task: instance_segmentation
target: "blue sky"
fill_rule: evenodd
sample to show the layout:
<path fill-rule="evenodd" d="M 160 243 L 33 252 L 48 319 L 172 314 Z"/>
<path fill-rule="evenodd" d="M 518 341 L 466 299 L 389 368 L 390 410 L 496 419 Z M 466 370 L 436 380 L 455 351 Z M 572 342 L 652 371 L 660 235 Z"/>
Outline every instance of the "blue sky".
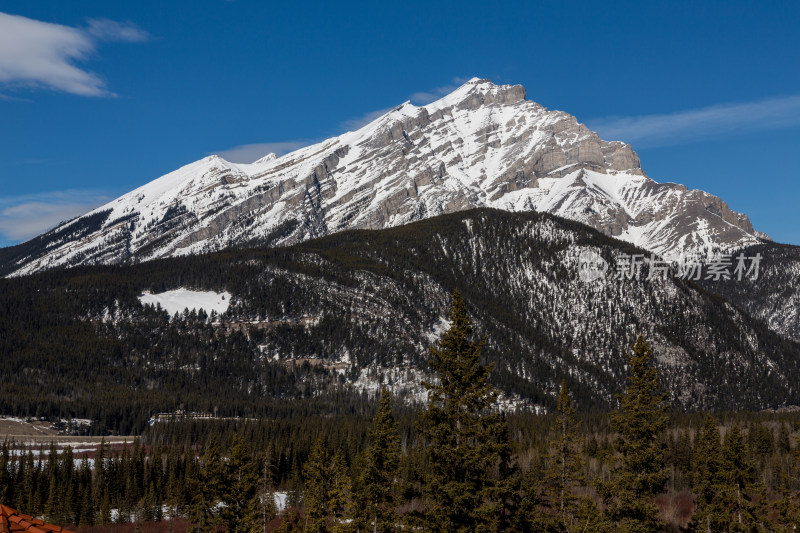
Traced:
<path fill-rule="evenodd" d="M 421 105 L 474 76 L 526 86 L 528 99 L 573 114 L 607 139 L 631 142 L 647 174 L 655 180 L 677 182 L 721 196 L 733 209 L 747 213 L 756 227 L 782 242 L 800 243 L 800 175 L 796 163 L 800 145 L 800 2 L 782 2 L 422 2 L 306 3 L 227 0 L 117 2 L 111 1 L 0 1 L 0 246 L 10 245 L 212 152 L 243 161 L 274 150 L 282 151 L 344 132 L 375 112 L 410 100 Z"/>

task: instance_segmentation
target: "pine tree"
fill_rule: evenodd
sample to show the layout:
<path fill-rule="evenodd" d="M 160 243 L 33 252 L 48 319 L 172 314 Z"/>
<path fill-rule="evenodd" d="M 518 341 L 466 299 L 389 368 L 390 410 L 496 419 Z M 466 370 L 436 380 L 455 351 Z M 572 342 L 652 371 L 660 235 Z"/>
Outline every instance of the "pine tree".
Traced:
<path fill-rule="evenodd" d="M 397 427 L 392 411 L 390 393 L 384 388 L 381 394 L 378 410 L 375 416 L 368 436 L 369 444 L 362 456 L 358 482 L 358 508 L 357 513 L 364 523 L 368 524 L 373 532 L 384 532 L 393 531 L 397 520 L 395 509 L 398 503 L 397 485 L 400 454 L 400 445 Z"/>
<path fill-rule="evenodd" d="M 437 374 L 438 383 L 422 382 L 428 391 L 428 406 L 420 415 L 418 428 L 427 450 L 428 470 L 423 493 L 428 503 L 428 524 L 432 530 L 449 532 L 472 531 L 489 527 L 494 518 L 492 496 L 493 481 L 492 471 L 499 461 L 501 445 L 497 441 L 502 421 L 500 414 L 490 412 L 499 394 L 487 380 L 493 367 L 480 365 L 480 354 L 486 340 L 472 341 L 473 327 L 467 314 L 465 302 L 456 290 L 450 313 L 451 326 L 431 351 L 430 367 Z"/>
<path fill-rule="evenodd" d="M 554 530 L 552 520 L 541 512 L 541 507 L 545 504 L 541 495 L 541 480 L 535 471 L 534 467 L 525 472 L 522 478 L 520 486 L 522 494 L 517 511 L 512 519 L 513 531 L 524 533 L 542 533 Z"/>
<path fill-rule="evenodd" d="M 492 531 L 508 531 L 513 530 L 513 518 L 519 509 L 521 498 L 520 489 L 522 481 L 521 473 L 513 454 L 510 429 L 506 420 L 506 415 L 502 412 L 499 424 L 493 428 L 499 459 L 497 466 L 497 478 L 489 489 L 489 504 L 487 508 L 491 523 L 489 524 Z"/>
<path fill-rule="evenodd" d="M 547 458 L 547 467 L 543 483 L 545 501 L 554 516 L 553 529 L 560 531 L 571 531 L 582 526 L 575 523 L 579 508 L 584 506 L 574 494 L 574 489 L 585 484 L 582 466 L 581 445 L 578 435 L 579 422 L 569 394 L 566 388 L 566 383 L 562 381 L 557 406 L 558 415 L 552 428 L 553 437 L 549 444 L 549 452 Z"/>
<path fill-rule="evenodd" d="M 289 479 L 287 488 L 286 509 L 299 509 L 300 507 L 305 505 L 305 491 L 302 490 L 303 484 L 298 473 L 294 471 Z"/>
<path fill-rule="evenodd" d="M 49 486 L 49 493 L 45 507 L 45 515 L 48 520 L 52 522 L 61 522 L 62 514 L 64 509 L 60 495 L 60 489 L 56 475 L 55 470 L 53 470 L 50 475 Z"/>
<path fill-rule="evenodd" d="M 303 469 L 303 478 L 304 484 L 303 499 L 305 506 L 306 530 L 315 533 L 321 533 L 326 531 L 326 522 L 328 514 L 328 508 L 325 470 L 329 459 L 327 450 L 323 441 L 319 438 L 314 445 Z"/>
<path fill-rule="evenodd" d="M 748 531 L 754 528 L 759 521 L 757 505 L 751 500 L 749 492 L 758 492 L 755 482 L 754 464 L 749 459 L 744 438 L 738 425 L 734 424 L 727 435 L 724 450 L 724 478 L 728 489 L 725 494 L 719 495 L 724 498 L 723 504 L 729 509 L 731 530 L 736 531 Z"/>
<path fill-rule="evenodd" d="M 250 448 L 241 435 L 236 435 L 231 446 L 229 459 L 225 466 L 225 486 L 222 499 L 224 504 L 221 514 L 227 526 L 230 531 L 250 531 L 257 530 L 258 522 L 257 488 L 258 482 L 258 471 L 251 454 Z"/>
<path fill-rule="evenodd" d="M 101 438 L 101 442 L 96 452 L 94 464 L 94 469 L 92 482 L 93 498 L 94 507 L 102 510 L 104 499 L 108 497 L 107 491 L 106 464 L 106 460 L 107 446 L 104 438 Z M 96 519 L 96 523 L 104 525 L 110 522 L 110 514 L 106 515 L 101 514 Z"/>
<path fill-rule="evenodd" d="M 223 479 L 223 465 L 217 436 L 213 432 L 209 438 L 201 462 L 201 467 L 197 477 L 191 480 L 189 492 L 192 496 L 192 500 L 189 510 L 189 517 L 192 524 L 192 531 L 207 532 L 218 531 L 222 530 L 222 522 L 219 516 L 217 503 L 221 500 Z"/>
<path fill-rule="evenodd" d="M 91 503 L 91 488 L 88 483 L 83 486 L 80 513 L 78 523 L 79 526 L 92 525 L 94 524 L 94 509 Z"/>
<path fill-rule="evenodd" d="M 274 493 L 276 471 L 277 467 L 275 463 L 275 454 L 273 442 L 271 440 L 264 455 L 261 473 L 258 484 L 258 509 L 260 521 L 260 526 L 259 531 L 266 531 L 267 523 L 275 517 L 278 511 L 275 500 L 275 491 Z"/>
<path fill-rule="evenodd" d="M 727 514 L 722 493 L 728 489 L 724 476 L 725 475 L 720 436 L 717 424 L 713 417 L 709 414 L 706 418 L 695 444 L 693 452 L 693 491 L 696 496 L 696 509 L 692 519 L 695 530 L 711 533 L 724 530 L 727 525 Z"/>
<path fill-rule="evenodd" d="M 777 445 L 778 447 L 778 451 L 782 454 L 791 454 L 791 446 L 789 430 L 786 423 L 781 423 L 779 428 L 778 441 Z"/>
<path fill-rule="evenodd" d="M 601 493 L 608 504 L 609 517 L 615 522 L 619 531 L 625 533 L 648 533 L 659 529 L 658 511 L 653 497 L 664 488 L 667 479 L 663 446 L 659 440 L 668 426 L 668 406 L 666 394 L 660 391 L 658 371 L 651 365 L 652 347 L 640 336 L 627 357 L 630 368 L 625 393 L 617 396 L 620 403 L 620 409 L 611 413 L 612 426 L 618 434 L 616 446 L 621 455 L 621 464 L 615 471 L 611 481 L 600 485 Z"/>
<path fill-rule="evenodd" d="M 324 533 L 328 531 L 328 521 L 331 514 L 329 465 L 330 467 L 330 457 L 323 439 L 318 439 L 315 443 L 303 470 L 304 486 L 304 498 L 306 517 L 306 531 L 313 533 Z"/>
<path fill-rule="evenodd" d="M 99 508 L 99 514 L 98 518 L 97 523 L 101 525 L 105 525 L 111 523 L 111 509 L 109 493 L 107 487 L 105 487 L 101 498 L 101 502 Z"/>
<path fill-rule="evenodd" d="M 141 512 L 136 514 L 140 520 L 147 521 L 154 521 L 156 517 L 155 508 L 156 504 L 155 501 L 156 499 L 154 485 L 151 483 L 146 491 L 141 503 Z"/>
<path fill-rule="evenodd" d="M 337 532 L 347 531 L 348 527 L 344 519 L 346 514 L 350 511 L 351 497 L 351 481 L 347 472 L 347 466 L 344 455 L 341 449 L 337 449 L 331 458 L 330 465 L 327 471 L 329 482 L 328 494 L 329 508 L 329 517 L 333 522 L 333 526 L 332 531 Z"/>

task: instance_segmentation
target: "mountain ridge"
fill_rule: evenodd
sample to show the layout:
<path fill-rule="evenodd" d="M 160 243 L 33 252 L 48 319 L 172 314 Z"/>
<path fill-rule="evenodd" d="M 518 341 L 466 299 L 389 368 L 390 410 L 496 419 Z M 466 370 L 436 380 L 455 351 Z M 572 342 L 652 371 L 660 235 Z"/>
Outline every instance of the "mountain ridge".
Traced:
<path fill-rule="evenodd" d="M 764 236 L 754 230 L 747 216 L 731 210 L 719 197 L 671 183 L 658 183 L 645 176 L 636 153 L 625 142 L 605 141 L 567 113 L 550 110 L 526 99 L 526 90 L 520 85 L 498 85 L 474 77 L 449 95 L 420 108 L 406 102 L 359 129 L 277 157 L 268 155 L 251 164 L 234 164 L 210 155 L 146 184 L 27 243 L 0 252 L 0 273 L 7 276 L 81 264 L 112 264 L 207 252 L 255 242 L 268 246 L 290 244 L 345 229 L 392 227 L 439 214 L 477 207 L 491 207 L 514 211 L 541 210 L 586 223 L 605 233 L 662 255 L 707 254 L 758 244 Z"/>

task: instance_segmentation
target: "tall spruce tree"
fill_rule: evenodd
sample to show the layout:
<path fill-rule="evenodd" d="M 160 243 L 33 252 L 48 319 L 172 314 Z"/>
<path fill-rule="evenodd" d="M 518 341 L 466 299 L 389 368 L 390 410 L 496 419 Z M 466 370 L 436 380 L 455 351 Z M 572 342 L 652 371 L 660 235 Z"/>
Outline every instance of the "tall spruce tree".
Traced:
<path fill-rule="evenodd" d="M 224 506 L 221 511 L 221 515 L 230 531 L 257 531 L 259 522 L 258 512 L 259 508 L 257 499 L 258 469 L 252 456 L 249 445 L 241 435 L 236 435 L 231 446 L 229 459 L 225 466 L 223 497 Z"/>
<path fill-rule="evenodd" d="M 453 295 L 450 317 L 451 325 L 431 351 L 430 367 L 437 375 L 438 381 L 433 383 L 423 382 L 429 393 L 427 409 L 421 412 L 418 424 L 420 434 L 426 447 L 428 467 L 423 493 L 428 505 L 427 522 L 432 531 L 461 532 L 490 529 L 496 518 L 496 502 L 492 501 L 495 482 L 491 473 L 499 461 L 502 446 L 498 441 L 503 421 L 499 413 L 491 411 L 499 394 L 488 381 L 492 366 L 482 366 L 479 357 L 486 340 L 472 340 L 473 327 L 467 313 L 465 302 L 456 290 Z"/>
<path fill-rule="evenodd" d="M 621 533 L 647 533 L 656 531 L 661 527 L 654 496 L 663 490 L 668 478 L 665 467 L 665 453 L 661 438 L 667 427 L 669 406 L 666 394 L 660 390 L 658 371 L 651 364 L 652 346 L 640 336 L 627 357 L 630 368 L 625 392 L 617 396 L 620 405 L 619 409 L 611 413 L 612 428 L 618 433 L 616 447 L 621 456 L 621 464 L 615 470 L 611 481 L 600 485 L 601 492 L 608 505 L 608 513 Z"/>
<path fill-rule="evenodd" d="M 304 485 L 303 500 L 305 504 L 306 531 L 313 533 L 323 533 L 328 531 L 327 523 L 330 512 L 330 506 L 327 470 L 330 460 L 330 456 L 323 440 L 319 438 L 314 445 L 303 469 L 303 477 Z"/>
<path fill-rule="evenodd" d="M 306 514 L 306 531 L 314 533 L 322 533 L 341 530 L 343 516 L 349 502 L 350 483 L 341 449 L 332 455 L 328 451 L 325 443 L 322 439 L 318 439 L 313 446 L 311 453 L 303 469 L 304 487 L 304 499 Z"/>
<path fill-rule="evenodd" d="M 275 482 L 277 467 L 275 461 L 274 441 L 270 441 L 264 454 L 261 471 L 258 483 L 258 492 L 257 496 L 259 517 L 260 521 L 260 531 L 266 531 L 267 523 L 275 517 L 278 511 L 275 499 Z"/>
<path fill-rule="evenodd" d="M 223 529 L 222 521 L 219 515 L 219 508 L 218 503 L 221 499 L 223 484 L 223 465 L 220 447 L 216 434 L 212 433 L 209 438 L 201 460 L 200 471 L 189 481 L 189 493 L 193 496 L 189 509 L 189 516 L 192 526 L 190 531 L 205 532 L 219 531 Z"/>
<path fill-rule="evenodd" d="M 696 509 L 692 519 L 694 530 L 710 533 L 725 530 L 728 523 L 726 504 L 722 496 L 729 488 L 724 478 L 725 474 L 719 431 L 715 420 L 709 413 L 695 443 L 693 454 L 693 492 L 696 497 Z"/>
<path fill-rule="evenodd" d="M 349 524 L 345 519 L 347 515 L 351 513 L 351 496 L 352 486 L 344 454 L 342 449 L 337 449 L 331 457 L 330 464 L 326 472 L 329 480 L 328 496 L 331 525 L 331 530 L 335 533 L 343 533 L 349 530 Z"/>
<path fill-rule="evenodd" d="M 398 480 L 400 456 L 400 444 L 397 426 L 392 412 L 391 395 L 387 389 L 383 388 L 379 402 L 379 406 L 368 435 L 369 444 L 362 455 L 360 472 L 358 476 L 357 513 L 362 522 L 368 525 L 368 529 L 375 533 L 380 532 L 386 533 L 394 530 L 397 520 L 395 509 L 398 503 Z"/>
<path fill-rule="evenodd" d="M 734 423 L 727 435 L 723 454 L 725 478 L 727 490 L 722 495 L 725 499 L 725 503 L 730 513 L 731 531 L 748 531 L 756 529 L 759 522 L 759 516 L 758 507 L 751 497 L 751 491 L 758 492 L 759 487 L 755 486 L 755 475 L 753 462 L 749 459 L 744 437 L 738 425 Z"/>
<path fill-rule="evenodd" d="M 585 524 L 579 522 L 579 516 L 590 503 L 589 501 L 582 501 L 574 495 L 574 489 L 586 484 L 582 466 L 582 447 L 578 432 L 580 423 L 565 384 L 563 380 L 556 406 L 558 414 L 551 430 L 552 435 L 546 460 L 547 466 L 542 484 L 544 500 L 551 513 L 549 524 L 551 531 L 579 531 L 585 528 Z"/>

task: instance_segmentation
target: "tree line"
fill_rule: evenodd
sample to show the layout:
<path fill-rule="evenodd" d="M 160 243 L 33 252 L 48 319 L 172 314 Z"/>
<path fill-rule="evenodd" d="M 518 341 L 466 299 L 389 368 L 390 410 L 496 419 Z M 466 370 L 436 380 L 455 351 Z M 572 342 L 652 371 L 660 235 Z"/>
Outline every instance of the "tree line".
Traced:
<path fill-rule="evenodd" d="M 218 423 L 219 432 L 206 433 L 210 426 L 199 422 L 164 426 L 116 452 L 102 445 L 93 460 L 75 460 L 69 447 L 60 453 L 53 447 L 39 461 L 32 452 L 17 456 L 5 442 L 0 455 L 0 501 L 56 523 L 82 525 L 186 519 L 195 531 L 510 531 L 551 532 L 594 531 L 650 532 L 657 531 L 790 531 L 800 525 L 800 457 L 792 436 L 800 429 L 798 414 L 719 414 L 721 424 L 711 415 L 673 413 L 652 362 L 653 348 L 640 337 L 627 356 L 628 374 L 625 390 L 618 397 L 618 408 L 607 415 L 580 415 L 563 381 L 552 416 L 505 415 L 496 408 L 498 392 L 489 379 L 493 366 L 482 364 L 481 353 L 487 339 L 476 337 L 462 297 L 454 293 L 449 328 L 431 351 L 430 365 L 437 379 L 424 383 L 428 395 L 426 407 L 415 413 L 383 390 L 374 416 L 324 417 L 288 422 Z M 286 494 L 285 510 L 279 514 L 274 493 Z"/>

